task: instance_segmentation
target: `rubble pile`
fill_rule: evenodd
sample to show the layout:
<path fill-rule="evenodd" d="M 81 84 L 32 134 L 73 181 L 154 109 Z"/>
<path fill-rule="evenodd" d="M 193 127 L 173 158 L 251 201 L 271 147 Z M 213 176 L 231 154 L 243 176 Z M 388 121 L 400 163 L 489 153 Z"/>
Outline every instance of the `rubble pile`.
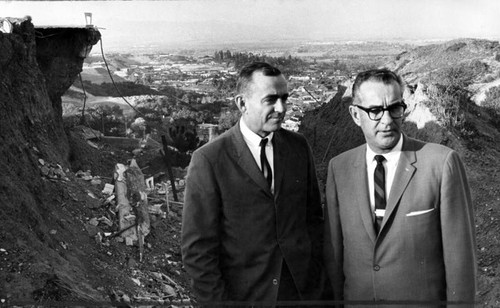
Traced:
<path fill-rule="evenodd" d="M 91 170 L 79 170 L 74 173 L 56 163 L 49 163 L 40 158 L 38 162 L 41 176 L 48 180 L 69 185 L 81 185 L 84 189 L 85 194 L 84 198 L 69 190 L 68 193 L 72 200 L 80 203 L 91 210 L 92 215 L 82 219 L 86 236 L 92 238 L 97 248 L 111 258 L 120 258 L 125 260 L 124 265 L 129 272 L 128 278 L 136 288 L 136 293 L 122 291 L 117 285 L 111 288 L 99 287 L 100 291 L 107 292 L 111 301 L 126 304 L 135 304 L 185 306 L 190 304 L 189 290 L 179 282 L 179 277 L 185 276 L 180 258 L 180 250 L 171 248 L 156 247 L 157 243 L 156 238 L 164 236 L 160 232 L 166 228 L 172 230 L 169 236 L 180 241 L 180 228 L 183 202 L 172 200 L 174 190 L 171 184 L 164 181 L 165 173 L 160 172 L 153 176 L 143 179 L 147 201 L 147 211 L 150 224 L 150 234 L 144 237 L 144 258 L 140 257 L 138 253 L 139 244 L 136 232 L 126 232 L 137 227 L 135 222 L 137 218 L 134 209 L 122 218 L 128 221 L 128 227 L 123 230 L 120 226 L 119 204 L 117 200 L 116 179 L 109 177 L 93 175 Z M 178 199 L 183 201 L 183 193 L 185 182 L 185 170 L 175 170 L 175 175 L 184 177 L 176 177 L 174 184 Z M 68 241 L 60 241 L 60 246 L 65 250 L 72 250 L 72 243 Z M 127 247 L 127 256 L 119 255 L 123 246 Z M 55 235 L 59 232 L 55 228 L 50 230 L 50 235 Z M 133 158 L 129 165 L 137 164 Z M 134 199 L 129 201 L 134 204 Z"/>

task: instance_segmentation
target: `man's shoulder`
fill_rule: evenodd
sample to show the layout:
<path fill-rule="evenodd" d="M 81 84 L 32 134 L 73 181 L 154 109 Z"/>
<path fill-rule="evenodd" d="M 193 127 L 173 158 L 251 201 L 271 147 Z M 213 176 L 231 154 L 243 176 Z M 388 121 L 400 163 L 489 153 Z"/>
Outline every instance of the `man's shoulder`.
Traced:
<path fill-rule="evenodd" d="M 415 138 L 406 137 L 405 142 L 403 146 L 403 151 L 415 151 L 421 155 L 438 156 L 448 156 L 450 152 L 455 152 L 453 149 L 444 145 L 430 142 L 426 142 Z"/>
<path fill-rule="evenodd" d="M 341 153 L 332 158 L 330 161 L 331 164 L 349 164 L 353 161 L 357 159 L 358 159 L 360 151 L 365 152 L 366 150 L 366 143 L 361 145 Z"/>
<path fill-rule="evenodd" d="M 306 144 L 307 142 L 306 138 L 300 133 L 281 128 L 281 129 L 275 132 L 276 136 L 278 136 L 282 138 L 286 141 L 292 143 L 302 143 Z"/>

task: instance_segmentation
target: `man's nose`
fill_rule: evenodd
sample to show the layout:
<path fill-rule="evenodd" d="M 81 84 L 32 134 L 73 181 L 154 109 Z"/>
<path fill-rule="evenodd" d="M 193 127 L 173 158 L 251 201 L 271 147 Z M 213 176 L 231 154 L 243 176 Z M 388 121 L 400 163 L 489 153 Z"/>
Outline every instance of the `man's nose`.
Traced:
<path fill-rule="evenodd" d="M 280 98 L 280 99 L 277 100 L 274 106 L 274 111 L 278 113 L 284 113 L 286 110 L 286 100 L 284 100 Z"/>
<path fill-rule="evenodd" d="M 380 120 L 381 123 L 385 124 L 389 124 L 393 122 L 393 119 L 390 114 L 389 110 L 384 110 L 382 116 L 382 118 Z"/>

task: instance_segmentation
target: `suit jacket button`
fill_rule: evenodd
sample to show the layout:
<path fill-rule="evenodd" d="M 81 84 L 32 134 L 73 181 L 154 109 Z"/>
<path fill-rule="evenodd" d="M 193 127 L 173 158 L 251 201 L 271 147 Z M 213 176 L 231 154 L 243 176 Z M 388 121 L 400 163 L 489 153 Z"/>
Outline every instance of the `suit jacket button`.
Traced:
<path fill-rule="evenodd" d="M 277 279 L 273 279 L 273 281 L 272 281 L 274 285 L 277 285 L 278 284 L 278 280 Z"/>
<path fill-rule="evenodd" d="M 376 271 L 379 271 L 380 270 L 380 266 L 378 265 L 376 265 L 372 268 Z"/>

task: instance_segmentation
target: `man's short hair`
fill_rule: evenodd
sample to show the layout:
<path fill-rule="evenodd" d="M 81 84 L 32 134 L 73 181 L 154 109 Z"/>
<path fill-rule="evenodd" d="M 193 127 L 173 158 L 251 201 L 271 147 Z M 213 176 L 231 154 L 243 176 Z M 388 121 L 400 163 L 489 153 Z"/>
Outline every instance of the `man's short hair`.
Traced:
<path fill-rule="evenodd" d="M 405 83 L 401 77 L 392 71 L 385 68 L 381 69 L 374 69 L 365 71 L 358 74 L 355 80 L 353 85 L 352 92 L 353 104 L 357 99 L 358 101 L 359 89 L 363 83 L 371 80 L 380 82 L 384 84 L 390 84 L 395 81 L 400 87 L 403 92 Z"/>
<path fill-rule="evenodd" d="M 254 72 L 262 72 L 264 76 L 279 76 L 283 73 L 279 69 L 267 63 L 263 62 L 253 62 L 249 64 L 242 68 L 239 74 L 236 88 L 237 94 L 242 94 L 247 90 L 248 84 L 252 81 L 252 77 Z"/>

